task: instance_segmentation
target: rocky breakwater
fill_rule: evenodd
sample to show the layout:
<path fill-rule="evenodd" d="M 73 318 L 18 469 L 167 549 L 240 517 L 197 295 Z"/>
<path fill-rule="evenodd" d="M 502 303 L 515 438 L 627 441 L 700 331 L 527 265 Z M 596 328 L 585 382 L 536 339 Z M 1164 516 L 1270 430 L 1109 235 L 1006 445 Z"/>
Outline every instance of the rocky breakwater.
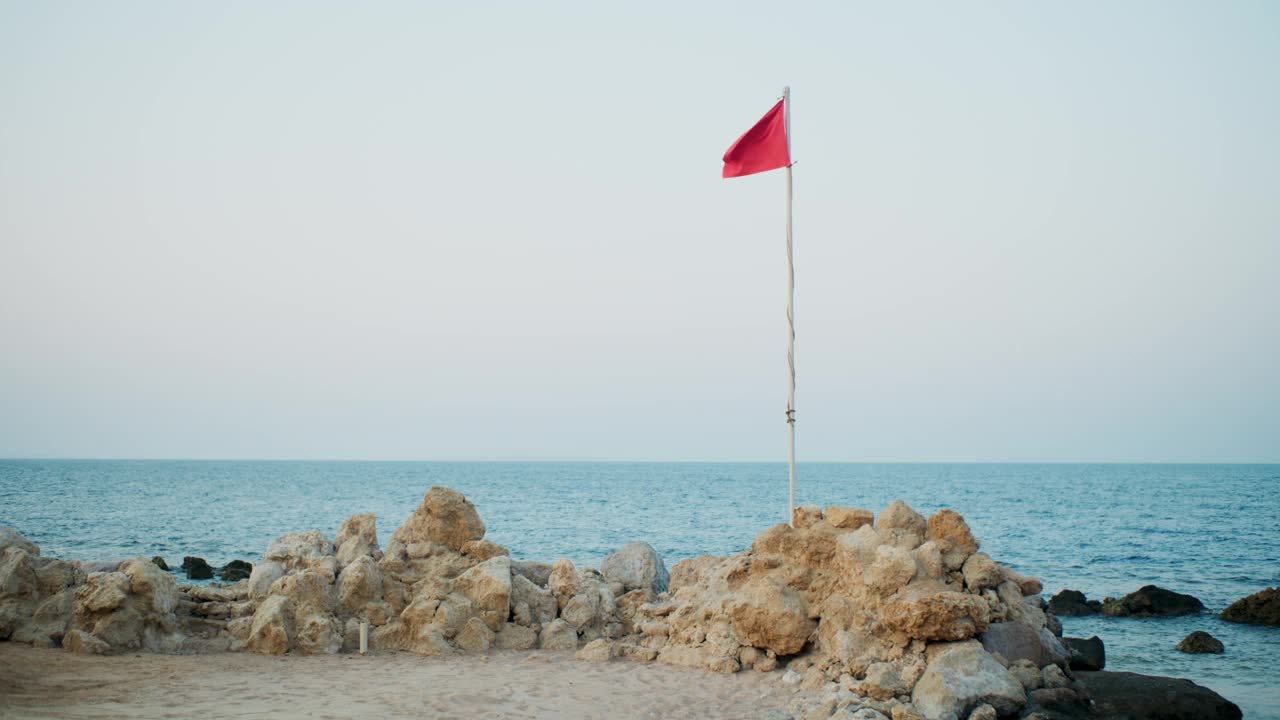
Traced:
<path fill-rule="evenodd" d="M 418 507 L 392 535 L 384 551 L 379 548 L 373 515 L 357 515 L 345 522 L 332 543 L 317 531 L 286 535 L 273 541 L 247 582 L 256 607 L 252 616 L 228 629 L 252 651 L 267 653 L 320 653 L 355 649 L 362 622 L 370 627 L 370 648 L 435 655 L 503 649 L 577 649 L 581 643 L 603 638 L 618 639 L 624 632 L 620 602 L 635 606 L 656 597 L 653 588 L 665 586 L 666 571 L 657 555 L 645 544 L 631 546 L 605 560 L 603 572 L 588 568 L 580 571 L 564 558 L 553 564 L 513 561 L 506 548 L 484 539 L 485 526 L 474 506 L 455 490 L 433 486 Z"/>
<path fill-rule="evenodd" d="M 41 557 L 39 548 L 12 529 L 0 528 L 0 638 L 47 647 L 60 646 L 72 651 L 100 653 L 140 650 L 163 653 L 178 651 L 184 642 L 176 612 L 180 595 L 174 578 L 148 559 L 140 558 L 123 562 L 81 563 Z"/>
<path fill-rule="evenodd" d="M 146 558 L 96 567 L 43 559 L 36 547 L 12 531 L 0 532 L 0 634 L 7 638 L 89 652 L 243 650 L 269 654 L 333 653 L 356 650 L 362 624 L 369 625 L 371 648 L 437 655 L 534 648 L 577 652 L 581 659 L 607 661 L 617 657 L 722 672 L 782 670 L 779 678 L 811 692 L 800 695 L 793 717 L 916 720 L 1012 717 L 1094 717 L 1099 695 L 1140 681 L 1107 684 L 1108 673 L 1097 673 L 1091 685 L 1072 673 L 1070 654 L 1058 638 L 1060 627 L 1040 596 L 1041 582 L 1004 567 L 983 552 L 961 515 L 947 509 L 926 518 L 897 501 L 878 515 L 857 508 L 798 508 L 794 525 L 769 527 L 745 552 L 730 557 L 700 556 L 667 568 L 650 545 L 635 542 L 606 557 L 600 569 L 575 567 L 567 558 L 548 563 L 512 560 L 506 548 L 485 539 L 485 526 L 474 506 L 456 491 L 435 486 L 381 549 L 373 515 L 355 515 L 343 523 L 332 540 L 317 530 L 286 534 L 272 541 L 246 581 L 222 587 L 177 588 L 172 577 Z"/>

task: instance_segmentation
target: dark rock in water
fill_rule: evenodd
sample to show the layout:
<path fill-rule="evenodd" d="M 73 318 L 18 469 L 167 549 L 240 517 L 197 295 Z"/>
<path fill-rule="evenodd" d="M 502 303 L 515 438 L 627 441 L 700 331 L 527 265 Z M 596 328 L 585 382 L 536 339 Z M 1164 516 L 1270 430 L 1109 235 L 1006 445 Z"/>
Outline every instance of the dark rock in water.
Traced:
<path fill-rule="evenodd" d="M 1028 695 L 1028 701 L 1020 717 L 1033 717 L 1049 720 L 1094 720 L 1095 716 L 1088 698 L 1075 689 L 1068 687 L 1060 688 L 1044 688 L 1031 691 Z"/>
<path fill-rule="evenodd" d="M 1101 611 L 1101 602 L 1087 600 L 1086 596 L 1080 591 L 1064 589 L 1049 600 L 1047 609 L 1053 614 L 1059 616 L 1084 616 L 1096 614 Z"/>
<path fill-rule="evenodd" d="M 152 562 L 158 567 L 162 570 L 169 571 L 170 569 L 163 557 L 159 556 L 152 557 Z"/>
<path fill-rule="evenodd" d="M 1097 635 L 1086 639 L 1065 637 L 1061 641 L 1070 653 L 1070 666 L 1071 670 L 1097 671 L 1105 668 L 1105 646 L 1102 640 Z"/>
<path fill-rule="evenodd" d="M 183 561 L 182 568 L 189 579 L 213 579 L 213 568 L 202 558 L 189 556 L 185 556 Z"/>
<path fill-rule="evenodd" d="M 1280 586 L 1266 589 L 1232 603 L 1221 615 L 1221 619 L 1228 622 L 1276 626 L 1280 626 Z"/>
<path fill-rule="evenodd" d="M 221 568 L 219 572 L 219 578 L 224 581 L 234 582 L 249 578 L 253 568 L 252 564 L 241 560 L 232 560 Z"/>
<path fill-rule="evenodd" d="M 1078 686 L 1092 699 L 1097 718 L 1126 718 L 1132 720 L 1238 720 L 1243 717 L 1240 708 L 1213 691 L 1184 679 L 1140 675 L 1135 673 L 1099 671 L 1075 673 Z"/>
<path fill-rule="evenodd" d="M 1152 585 L 1147 585 L 1119 600 L 1108 598 L 1103 603 L 1102 611 L 1104 615 L 1116 617 L 1137 617 L 1178 616 L 1199 613 L 1204 609 L 1203 603 L 1192 596 L 1171 591 Z"/>
<path fill-rule="evenodd" d="M 1225 648 L 1220 641 L 1205 631 L 1194 631 L 1184 638 L 1175 648 L 1182 652 L 1192 654 L 1222 654 Z"/>

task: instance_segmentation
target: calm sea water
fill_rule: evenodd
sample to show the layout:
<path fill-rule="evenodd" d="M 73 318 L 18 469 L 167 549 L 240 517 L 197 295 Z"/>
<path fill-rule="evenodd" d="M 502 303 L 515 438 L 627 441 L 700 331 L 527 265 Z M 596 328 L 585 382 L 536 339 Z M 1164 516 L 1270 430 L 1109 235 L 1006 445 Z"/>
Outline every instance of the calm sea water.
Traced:
<path fill-rule="evenodd" d="M 37 542 L 48 556 L 83 559 L 163 555 L 172 562 L 186 555 L 200 555 L 216 566 L 236 557 L 257 561 L 271 539 L 283 533 L 316 528 L 331 536 L 346 517 L 359 512 L 375 513 L 382 542 L 416 506 L 430 485 L 446 485 L 464 492 L 479 508 L 492 540 L 509 547 L 515 557 L 550 560 L 563 556 L 590 566 L 624 543 L 642 538 L 655 546 L 670 563 L 703 553 L 727 554 L 745 550 L 757 533 L 786 517 L 786 469 L 782 464 L 682 463 L 463 463 L 143 461 L 0 461 L 0 520 Z M 1215 614 L 1234 600 L 1280 582 L 1280 465 L 800 464 L 797 502 L 859 506 L 877 510 L 900 498 L 925 515 L 947 506 L 963 514 L 990 555 L 1015 569 L 1041 577 L 1048 594 L 1068 586 L 1092 597 L 1118 596 L 1150 583 L 1198 596 L 1210 610 L 1201 616 L 1177 619 L 1064 619 L 1066 635 L 1100 635 L 1107 643 L 1108 669 L 1185 677 L 1220 691 L 1253 718 L 1280 718 L 1280 630 L 1219 622 Z M 1223 640 L 1228 652 L 1220 656 L 1189 656 L 1172 649 L 1183 636 L 1200 628 Z"/>

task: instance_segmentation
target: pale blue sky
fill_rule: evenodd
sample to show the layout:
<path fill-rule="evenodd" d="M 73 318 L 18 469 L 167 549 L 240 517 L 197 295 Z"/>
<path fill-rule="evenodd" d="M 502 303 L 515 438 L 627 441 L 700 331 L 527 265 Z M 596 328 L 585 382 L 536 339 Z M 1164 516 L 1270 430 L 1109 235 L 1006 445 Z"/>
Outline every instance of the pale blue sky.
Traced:
<path fill-rule="evenodd" d="M 785 297 L 782 172 L 721 181 L 719 155 L 792 85 L 796 201 L 798 424 L 800 460 L 1280 461 L 1280 11 L 1275 3 L 766 3 L 2 2 L 0 19 L 0 456 L 785 460 Z"/>

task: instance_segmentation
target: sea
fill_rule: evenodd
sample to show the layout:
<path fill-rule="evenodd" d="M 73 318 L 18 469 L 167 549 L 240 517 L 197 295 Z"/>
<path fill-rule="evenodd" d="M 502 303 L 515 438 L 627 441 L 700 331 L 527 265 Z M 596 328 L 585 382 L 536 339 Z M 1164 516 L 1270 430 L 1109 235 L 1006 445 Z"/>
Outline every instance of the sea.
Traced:
<path fill-rule="evenodd" d="M 787 468 L 782 463 L 204 461 L 0 460 L 0 524 L 13 527 L 41 546 L 44 555 L 70 559 L 107 559 L 160 555 L 176 566 L 187 555 L 203 557 L 216 567 L 234 558 L 258 562 L 270 540 L 284 533 L 315 528 L 332 537 L 341 522 L 354 513 L 372 512 L 383 543 L 433 484 L 461 490 L 478 507 L 491 539 L 521 559 L 569 558 L 580 566 L 597 566 L 604 555 L 630 541 L 645 540 L 659 550 L 667 565 L 705 553 L 724 555 L 743 551 L 757 534 L 787 517 Z M 1100 636 L 1106 644 L 1107 669 L 1186 678 L 1214 689 L 1242 707 L 1245 717 L 1280 720 L 1280 628 L 1227 624 L 1216 617 L 1232 601 L 1280 583 L 1280 465 L 1072 464 L 916 464 L 800 463 L 797 472 L 797 503 L 880 509 L 899 498 L 926 516 L 946 507 L 963 514 L 987 554 L 1020 572 L 1041 577 L 1047 596 L 1068 587 L 1094 598 L 1119 597 L 1149 583 L 1196 596 L 1208 607 L 1201 615 L 1170 619 L 1062 618 L 1066 636 Z M 1186 655 L 1173 647 L 1192 630 L 1206 630 L 1225 644 L 1224 655 Z"/>

